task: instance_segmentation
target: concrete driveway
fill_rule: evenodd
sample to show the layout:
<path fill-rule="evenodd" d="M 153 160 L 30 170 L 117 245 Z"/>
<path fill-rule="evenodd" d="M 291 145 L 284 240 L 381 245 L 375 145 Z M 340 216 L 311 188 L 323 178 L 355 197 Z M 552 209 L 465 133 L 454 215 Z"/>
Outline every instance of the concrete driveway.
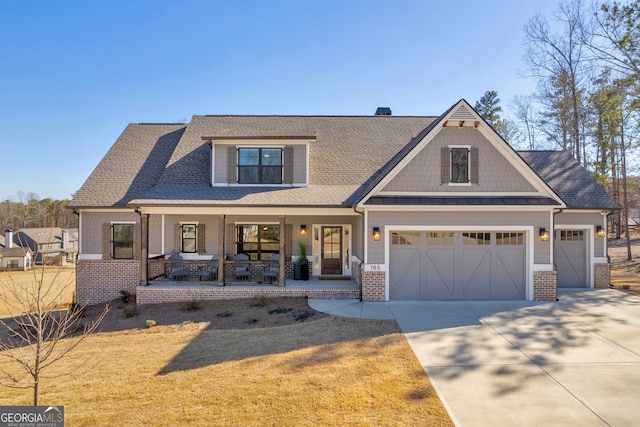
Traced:
<path fill-rule="evenodd" d="M 382 303 L 363 303 L 351 300 L 310 300 L 311 307 L 332 314 L 363 318 L 396 319 L 457 426 L 640 426 L 640 298 L 609 289 L 591 290 L 562 290 L 556 303 L 493 301 L 439 302 L 397 301 Z"/>

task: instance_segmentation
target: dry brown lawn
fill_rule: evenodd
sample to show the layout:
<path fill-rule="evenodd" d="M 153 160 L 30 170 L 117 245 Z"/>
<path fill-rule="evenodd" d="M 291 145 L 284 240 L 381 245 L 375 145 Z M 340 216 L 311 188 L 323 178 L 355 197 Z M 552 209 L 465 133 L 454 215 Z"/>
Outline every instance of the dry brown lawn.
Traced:
<path fill-rule="evenodd" d="M 56 299 L 56 303 L 61 306 L 66 306 L 72 302 L 75 291 L 75 265 L 57 266 L 35 266 L 34 270 L 24 271 L 0 271 L 0 289 L 2 289 L 2 295 L 0 299 L 0 319 L 12 315 L 11 310 L 4 302 L 4 298 L 9 299 L 9 304 L 12 305 L 16 302 L 8 288 L 27 287 L 37 282 L 42 283 L 52 290 L 51 294 L 59 294 L 59 298 Z"/>
<path fill-rule="evenodd" d="M 124 304 L 116 302 L 104 324 L 104 330 L 87 338 L 68 359 L 63 359 L 49 374 L 67 372 L 80 361 L 87 361 L 80 371 L 71 376 L 43 380 L 40 404 L 64 405 L 67 426 L 127 425 L 154 426 L 174 425 L 289 426 L 319 425 L 388 426 L 452 426 L 452 422 L 407 342 L 395 322 L 344 318 L 329 316 L 310 309 L 303 298 L 287 299 L 218 301 L 199 303 L 199 310 L 189 311 L 186 304 L 170 304 L 138 306 L 137 315 L 131 318 L 123 317 Z M 30 391 L 0 388 L 0 405 L 27 405 L 30 400 Z M 157 320 L 158 326 L 148 329 L 144 326 L 147 319 Z M 87 315 L 88 321 L 98 309 L 92 308 Z"/>
<path fill-rule="evenodd" d="M 633 229 L 630 237 L 632 259 L 628 260 L 626 240 L 623 238 L 617 240 L 609 236 L 609 254 L 611 261 L 611 283 L 615 289 L 640 297 L 640 230 Z"/>

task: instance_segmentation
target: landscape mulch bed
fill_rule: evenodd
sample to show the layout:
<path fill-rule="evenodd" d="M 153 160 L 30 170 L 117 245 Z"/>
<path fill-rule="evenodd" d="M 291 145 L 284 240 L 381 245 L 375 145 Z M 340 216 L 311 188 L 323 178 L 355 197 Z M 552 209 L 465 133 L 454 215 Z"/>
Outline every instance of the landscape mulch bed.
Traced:
<path fill-rule="evenodd" d="M 266 328 L 315 321 L 328 316 L 309 307 L 305 297 L 282 297 L 280 298 L 259 298 L 205 301 L 195 301 L 138 305 L 133 302 L 125 303 L 117 299 L 109 302 L 109 311 L 97 330 L 105 332 L 147 330 L 147 320 L 152 320 L 157 324 L 150 330 L 163 331 L 167 328 L 182 329 L 193 327 L 200 327 L 206 322 L 208 329 L 245 329 Z M 87 307 L 84 320 L 89 321 L 93 319 L 104 309 L 104 305 L 95 305 Z"/>

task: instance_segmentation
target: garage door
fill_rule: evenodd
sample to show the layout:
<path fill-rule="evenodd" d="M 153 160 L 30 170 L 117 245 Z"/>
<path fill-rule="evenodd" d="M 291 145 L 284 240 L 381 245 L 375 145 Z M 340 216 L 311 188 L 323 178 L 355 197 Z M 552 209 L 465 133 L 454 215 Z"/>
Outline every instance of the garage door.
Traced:
<path fill-rule="evenodd" d="M 432 299 L 436 300 L 467 299 L 525 299 L 525 290 L 526 252 L 523 232 L 451 232 L 395 231 L 391 233 L 390 264 L 390 299 Z"/>
<path fill-rule="evenodd" d="M 587 256 L 586 235 L 584 230 L 557 230 L 555 239 L 556 247 L 556 259 L 558 279 L 558 288 L 564 288 L 587 287 Z"/>

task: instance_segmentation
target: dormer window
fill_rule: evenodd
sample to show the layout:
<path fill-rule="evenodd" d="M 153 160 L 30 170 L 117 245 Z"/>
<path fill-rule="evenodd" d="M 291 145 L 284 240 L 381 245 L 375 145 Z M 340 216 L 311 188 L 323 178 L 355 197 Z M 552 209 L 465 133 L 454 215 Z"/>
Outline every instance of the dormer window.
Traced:
<path fill-rule="evenodd" d="M 237 175 L 239 184 L 283 184 L 283 148 L 238 148 L 238 171 Z"/>

